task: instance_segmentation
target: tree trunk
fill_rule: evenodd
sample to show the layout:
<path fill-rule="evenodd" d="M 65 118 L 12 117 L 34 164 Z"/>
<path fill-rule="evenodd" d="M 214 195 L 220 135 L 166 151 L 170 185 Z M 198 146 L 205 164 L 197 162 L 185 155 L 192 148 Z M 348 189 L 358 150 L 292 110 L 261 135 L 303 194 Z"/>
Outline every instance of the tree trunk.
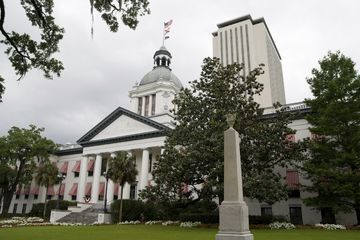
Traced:
<path fill-rule="evenodd" d="M 2 216 L 6 216 L 8 214 L 11 203 L 12 197 L 13 197 L 8 191 L 6 195 L 6 192 L 3 197 L 3 203 L 2 212 Z"/>
<path fill-rule="evenodd" d="M 120 203 L 119 216 L 119 224 L 122 220 L 122 209 L 123 205 L 122 207 L 123 203 L 123 189 L 125 184 L 124 183 L 121 187 Z"/>
<path fill-rule="evenodd" d="M 357 220 L 357 225 L 360 225 L 360 206 L 356 206 L 358 207 L 355 207 L 356 216 Z"/>
<path fill-rule="evenodd" d="M 43 218 L 44 220 L 46 216 L 47 204 L 47 197 L 48 187 L 46 187 L 45 201 L 44 204 L 43 214 Z"/>

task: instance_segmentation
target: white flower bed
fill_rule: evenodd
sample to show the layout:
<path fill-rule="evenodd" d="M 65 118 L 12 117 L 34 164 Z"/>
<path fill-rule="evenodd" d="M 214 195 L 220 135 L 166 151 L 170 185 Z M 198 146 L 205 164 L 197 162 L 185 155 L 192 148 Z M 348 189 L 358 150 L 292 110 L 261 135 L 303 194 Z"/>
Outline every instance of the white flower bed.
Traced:
<path fill-rule="evenodd" d="M 144 225 L 149 225 L 160 224 L 163 222 L 161 221 L 148 221 L 144 223 L 146 224 Z"/>
<path fill-rule="evenodd" d="M 11 219 L 7 219 L 0 221 L 0 226 L 9 225 L 23 226 L 28 225 L 35 223 L 42 223 L 45 221 L 41 218 L 35 217 L 24 218 L 26 217 L 12 217 Z"/>
<path fill-rule="evenodd" d="M 294 229 L 296 228 L 295 225 L 291 224 L 292 223 L 282 222 L 272 222 L 274 223 L 270 223 L 269 226 L 272 229 Z"/>
<path fill-rule="evenodd" d="M 201 225 L 201 222 L 182 222 L 180 225 L 180 227 L 185 227 L 189 228 L 196 227 Z"/>
<path fill-rule="evenodd" d="M 126 221 L 118 223 L 120 225 L 133 225 L 142 223 L 138 220 L 136 221 Z"/>
<path fill-rule="evenodd" d="M 328 230 L 346 230 L 346 227 L 342 225 L 336 224 L 315 224 L 315 227 L 320 228 L 322 228 Z"/>
<path fill-rule="evenodd" d="M 165 221 L 167 222 L 162 222 L 163 227 L 164 226 L 173 225 L 177 225 L 181 222 L 177 221 Z"/>

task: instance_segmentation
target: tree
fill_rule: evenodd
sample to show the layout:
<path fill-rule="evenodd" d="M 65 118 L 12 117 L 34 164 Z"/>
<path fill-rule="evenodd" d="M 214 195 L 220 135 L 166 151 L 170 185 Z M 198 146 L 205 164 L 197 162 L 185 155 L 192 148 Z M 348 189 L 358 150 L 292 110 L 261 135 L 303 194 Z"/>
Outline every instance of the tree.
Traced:
<path fill-rule="evenodd" d="M 59 183 L 59 179 L 58 175 L 59 173 L 58 169 L 56 165 L 49 162 L 45 162 L 45 163 L 39 165 L 37 169 L 35 179 L 36 183 L 40 186 L 45 186 L 47 194 L 49 187 Z M 43 213 L 43 218 L 47 217 L 46 216 L 47 202 L 47 195 L 45 198 Z"/>
<path fill-rule="evenodd" d="M 21 34 L 17 32 L 5 29 L 6 11 L 4 0 L 0 0 L 0 31 L 2 38 L 0 42 L 8 47 L 5 52 L 7 54 L 16 74 L 19 76 L 19 80 L 28 72 L 33 68 L 36 68 L 43 71 L 45 77 L 51 79 L 54 73 L 58 77 L 64 68 L 61 61 L 53 57 L 53 54 L 59 51 L 58 45 L 64 34 L 64 29 L 56 24 L 53 16 L 54 0 L 21 0 L 19 4 L 24 8 L 26 15 L 33 26 L 39 29 L 40 33 L 40 37 L 36 36 L 31 36 L 25 32 Z M 90 7 L 92 16 L 94 9 L 100 13 L 102 18 L 109 27 L 112 32 L 118 32 L 120 18 L 124 25 L 128 26 L 132 29 L 136 28 L 139 22 L 138 17 L 150 13 L 148 0 L 90 0 Z M 5 89 L 4 84 L 4 80 L 0 75 L 0 103 Z M 37 40 L 39 38 L 42 40 Z"/>
<path fill-rule="evenodd" d="M 137 169 L 136 168 L 135 157 L 131 156 L 126 152 L 118 152 L 116 157 L 110 160 L 109 165 L 109 171 L 108 169 L 109 178 L 115 182 L 119 183 L 121 187 L 120 201 L 119 218 L 119 222 L 121 222 L 122 218 L 123 193 L 123 190 L 126 182 L 127 183 L 131 184 L 136 181 L 136 177 L 138 173 Z"/>
<path fill-rule="evenodd" d="M 28 129 L 24 128 L 13 127 L 8 131 L 8 135 L 0 137 L 0 172 L 1 170 L 0 184 L 3 196 L 3 206 L 2 213 L 3 215 L 7 214 L 14 193 L 17 187 L 28 184 L 32 179 L 34 170 L 36 167 L 36 163 L 42 163 L 48 161 L 50 153 L 52 153 L 56 146 L 52 141 L 40 135 L 44 130 L 43 128 L 39 128 L 31 124 Z"/>
<path fill-rule="evenodd" d="M 355 63 L 349 58 L 339 52 L 333 53 L 329 52 L 323 59 L 319 61 L 319 68 L 312 69 L 312 77 L 307 79 L 314 98 L 305 100 L 306 104 L 311 108 L 314 114 L 308 115 L 306 119 L 311 126 L 310 130 L 314 137 L 308 140 L 309 158 L 304 164 L 304 169 L 306 176 L 311 181 L 311 185 L 304 188 L 316 195 L 308 199 L 304 202 L 321 210 L 329 209 L 334 213 L 341 211 L 347 212 L 353 210 L 356 212 L 358 224 L 360 224 L 360 113 L 360 77 L 354 67 Z"/>
<path fill-rule="evenodd" d="M 142 198 L 154 201 L 183 202 L 184 207 L 202 199 L 211 200 L 217 196 L 221 202 L 223 198 L 223 133 L 227 128 L 225 115 L 229 113 L 236 114 L 236 121 L 234 127 L 241 135 L 241 158 L 242 162 L 245 196 L 271 204 L 287 197 L 287 189 L 281 176 L 274 171 L 275 167 L 288 165 L 300 155 L 298 144 L 287 141 L 286 136 L 295 132 L 286 126 L 291 122 L 284 109 L 279 108 L 276 118 L 264 118 L 262 109 L 254 100 L 255 96 L 261 93 L 263 86 L 257 81 L 257 77 L 262 73 L 262 66 L 255 68 L 245 79 L 242 74 L 242 66 L 238 64 L 223 66 L 218 59 L 205 58 L 200 78 L 190 83 L 190 87 L 182 90 L 174 101 L 177 108 L 175 120 L 177 124 L 175 129 L 171 131 L 165 143 L 165 152 L 154 165 L 153 173 L 155 184 L 141 193 Z"/>

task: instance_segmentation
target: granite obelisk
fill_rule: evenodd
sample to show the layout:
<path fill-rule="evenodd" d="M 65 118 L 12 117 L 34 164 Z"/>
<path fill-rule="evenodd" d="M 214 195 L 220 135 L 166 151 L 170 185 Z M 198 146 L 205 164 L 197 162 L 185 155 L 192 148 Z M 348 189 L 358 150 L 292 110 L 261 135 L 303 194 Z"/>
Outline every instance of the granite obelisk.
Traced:
<path fill-rule="evenodd" d="M 220 215 L 219 230 L 216 236 L 216 240 L 253 240 L 253 236 L 249 230 L 248 206 L 243 199 L 242 176 L 241 169 L 240 146 L 240 140 L 238 132 L 233 127 L 235 120 L 235 116 L 231 114 L 226 115 L 229 128 L 224 133 L 224 199 L 219 208 Z"/>

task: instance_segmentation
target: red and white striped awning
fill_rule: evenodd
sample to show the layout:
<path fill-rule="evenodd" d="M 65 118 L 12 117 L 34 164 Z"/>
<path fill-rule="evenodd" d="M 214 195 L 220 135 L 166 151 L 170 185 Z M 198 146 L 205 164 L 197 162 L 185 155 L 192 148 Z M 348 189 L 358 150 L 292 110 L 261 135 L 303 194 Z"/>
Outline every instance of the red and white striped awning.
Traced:
<path fill-rule="evenodd" d="M 39 193 L 39 186 L 35 185 L 37 186 L 34 186 L 31 190 L 30 194 L 34 195 L 38 195 Z"/>
<path fill-rule="evenodd" d="M 59 193 L 60 196 L 64 196 L 65 189 L 65 185 L 63 182 L 60 187 L 59 185 L 60 190 L 59 188 L 60 192 Z"/>
<path fill-rule="evenodd" d="M 64 162 L 62 166 L 61 167 L 59 172 L 63 174 L 66 174 L 68 169 L 68 162 Z"/>
<path fill-rule="evenodd" d="M 91 196 L 92 183 L 87 183 L 86 185 L 85 192 L 85 196 Z"/>
<path fill-rule="evenodd" d="M 92 160 L 89 160 L 87 167 L 87 171 L 93 171 L 94 169 L 94 162 L 96 161 Z"/>
<path fill-rule="evenodd" d="M 70 191 L 69 190 L 69 195 L 72 196 L 76 196 L 77 194 L 78 183 L 74 183 Z"/>
<path fill-rule="evenodd" d="M 23 194 L 25 195 L 29 195 L 30 193 L 30 187 L 31 189 L 30 185 L 26 185 L 23 190 Z"/>
<path fill-rule="evenodd" d="M 72 170 L 72 172 L 80 172 L 80 169 L 81 161 L 76 161 L 76 162 Z"/>
<path fill-rule="evenodd" d="M 114 195 L 117 196 L 119 195 L 119 183 L 115 183 L 114 186 Z"/>
<path fill-rule="evenodd" d="M 293 188 L 298 188 L 299 186 L 299 176 L 298 171 L 294 170 L 287 170 L 286 175 L 286 182 L 288 187 Z"/>
<path fill-rule="evenodd" d="M 53 186 L 49 186 L 47 189 L 47 195 L 49 195 L 54 196 L 55 194 L 54 187 Z"/>
<path fill-rule="evenodd" d="M 105 183 L 103 182 L 101 182 L 99 186 L 99 194 L 100 196 L 104 196 Z"/>

